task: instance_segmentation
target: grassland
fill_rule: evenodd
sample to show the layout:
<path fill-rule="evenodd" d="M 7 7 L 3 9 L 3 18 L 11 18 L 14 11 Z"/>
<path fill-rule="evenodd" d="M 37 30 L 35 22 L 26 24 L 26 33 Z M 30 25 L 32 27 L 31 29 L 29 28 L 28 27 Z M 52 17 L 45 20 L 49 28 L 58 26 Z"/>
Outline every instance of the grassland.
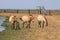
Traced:
<path fill-rule="evenodd" d="M 38 27 L 37 20 L 36 19 L 37 15 L 39 14 L 32 14 L 35 18 L 34 20 L 35 22 L 31 24 L 31 28 L 29 29 L 30 28 L 25 29 L 27 28 L 22 28 L 22 22 L 18 19 L 23 15 L 29 15 L 27 14 L 13 14 L 17 16 L 18 20 L 20 23 L 21 30 L 11 30 L 11 26 L 9 22 L 8 23 L 8 19 L 4 21 L 4 26 L 5 24 L 6 30 L 1 32 L 0 33 L 0 40 L 60 40 L 60 17 L 59 19 L 60 15 L 58 15 L 46 16 L 48 20 L 49 26 L 44 28 L 44 29 Z M 5 15 L 6 15 L 6 14 L 5 13 Z"/>

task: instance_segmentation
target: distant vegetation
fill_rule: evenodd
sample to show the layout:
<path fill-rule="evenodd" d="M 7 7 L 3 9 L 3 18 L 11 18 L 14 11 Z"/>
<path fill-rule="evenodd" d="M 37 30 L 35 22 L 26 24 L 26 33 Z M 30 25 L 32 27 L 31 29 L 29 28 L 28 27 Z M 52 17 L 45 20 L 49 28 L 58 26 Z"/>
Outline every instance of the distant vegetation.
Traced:
<path fill-rule="evenodd" d="M 13 9 L 0 9 L 0 13 L 29 13 L 29 9 L 19 9 L 21 10 Z M 46 15 L 60 15 L 60 10 L 46 10 Z M 39 10 L 35 9 L 31 9 L 30 12 L 31 13 L 33 14 L 34 12 L 34 14 L 39 13 Z"/>

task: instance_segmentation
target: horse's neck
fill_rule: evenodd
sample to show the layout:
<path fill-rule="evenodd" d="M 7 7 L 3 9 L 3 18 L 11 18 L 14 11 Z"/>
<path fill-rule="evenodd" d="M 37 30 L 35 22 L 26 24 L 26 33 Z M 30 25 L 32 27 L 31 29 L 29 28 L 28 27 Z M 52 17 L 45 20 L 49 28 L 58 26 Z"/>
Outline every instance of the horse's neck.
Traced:
<path fill-rule="evenodd" d="M 33 16 L 30 16 L 30 21 L 31 21 L 35 18 Z"/>

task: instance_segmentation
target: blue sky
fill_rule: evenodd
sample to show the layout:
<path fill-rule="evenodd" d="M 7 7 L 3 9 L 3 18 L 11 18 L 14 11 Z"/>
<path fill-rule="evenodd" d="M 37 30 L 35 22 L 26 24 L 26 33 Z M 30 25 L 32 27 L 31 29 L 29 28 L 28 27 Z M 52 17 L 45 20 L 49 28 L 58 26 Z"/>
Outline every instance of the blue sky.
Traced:
<path fill-rule="evenodd" d="M 38 7 L 36 6 L 44 6 L 46 10 L 47 9 L 60 9 L 60 0 L 0 0 L 0 9 L 34 9 Z"/>

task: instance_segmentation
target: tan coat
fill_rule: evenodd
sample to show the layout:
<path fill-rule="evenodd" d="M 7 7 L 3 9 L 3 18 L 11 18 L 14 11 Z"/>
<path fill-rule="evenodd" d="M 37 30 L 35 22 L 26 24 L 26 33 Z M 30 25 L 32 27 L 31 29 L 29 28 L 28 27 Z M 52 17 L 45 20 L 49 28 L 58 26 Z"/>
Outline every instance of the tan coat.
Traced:
<path fill-rule="evenodd" d="M 38 21 L 42 21 L 43 23 L 43 20 L 46 26 L 46 22 L 47 22 L 44 16 L 45 15 L 38 15 L 37 18 Z"/>
<path fill-rule="evenodd" d="M 22 21 L 26 22 L 31 21 L 35 18 L 32 16 L 22 16 L 21 19 L 22 17 Z"/>
<path fill-rule="evenodd" d="M 10 16 L 9 21 L 9 22 L 13 23 L 15 21 L 15 17 L 14 16 Z"/>

